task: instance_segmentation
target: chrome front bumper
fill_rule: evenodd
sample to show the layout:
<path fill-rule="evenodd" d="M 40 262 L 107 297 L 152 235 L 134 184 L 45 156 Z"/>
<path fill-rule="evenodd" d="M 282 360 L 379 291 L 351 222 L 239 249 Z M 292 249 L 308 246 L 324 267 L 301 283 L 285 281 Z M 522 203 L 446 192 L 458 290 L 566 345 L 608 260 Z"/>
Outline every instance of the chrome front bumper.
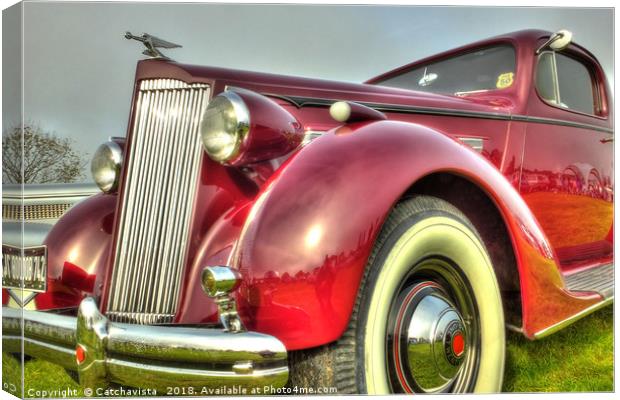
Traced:
<path fill-rule="evenodd" d="M 168 388 L 185 387 L 199 388 L 240 386 L 248 388 L 268 386 L 281 387 L 286 384 L 288 377 L 287 353 L 283 344 L 274 337 L 254 332 L 229 333 L 218 329 L 172 326 L 151 326 L 113 323 L 100 313 L 93 299 L 87 298 L 80 305 L 77 317 L 2 307 L 4 352 L 21 352 L 23 327 L 23 345 L 25 354 L 48 360 L 69 369 L 78 370 L 81 385 L 92 388 L 103 387 L 112 382 L 128 386 L 164 390 Z M 79 345 L 82 349 L 83 361 L 79 364 L 76 359 L 76 349 Z"/>

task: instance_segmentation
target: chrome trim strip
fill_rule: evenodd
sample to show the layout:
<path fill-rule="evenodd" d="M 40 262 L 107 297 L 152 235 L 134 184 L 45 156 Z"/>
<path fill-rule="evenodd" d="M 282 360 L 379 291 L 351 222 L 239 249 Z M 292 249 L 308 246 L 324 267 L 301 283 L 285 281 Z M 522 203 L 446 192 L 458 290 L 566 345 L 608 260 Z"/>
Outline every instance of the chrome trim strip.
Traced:
<path fill-rule="evenodd" d="M 274 337 L 254 332 L 227 333 L 220 330 L 198 327 L 150 326 L 109 322 L 99 311 L 93 299 L 87 298 L 81 302 L 77 317 L 3 307 L 3 345 L 5 351 L 20 351 L 22 340 L 22 328 L 25 354 L 48 360 L 69 369 L 78 370 L 81 384 L 92 387 L 105 385 L 110 381 L 134 387 L 164 388 L 168 386 L 220 387 L 224 385 L 240 385 L 244 387 L 284 386 L 288 379 L 287 353 L 283 344 Z M 75 349 L 78 344 L 85 350 L 85 360 L 78 366 L 75 356 Z"/>
<path fill-rule="evenodd" d="M 310 143 L 315 139 L 321 136 L 326 133 L 325 131 L 309 130 L 305 132 L 304 137 L 302 142 L 302 146 L 304 146 Z"/>
<path fill-rule="evenodd" d="M 276 388 L 283 387 L 288 379 L 288 367 L 282 366 L 258 370 L 253 368 L 246 372 L 238 372 L 233 364 L 233 371 L 205 370 L 190 368 L 183 364 L 170 366 L 153 364 L 146 367 L 142 363 L 111 358 L 106 361 L 107 372 L 110 380 L 119 384 L 134 387 L 156 388 L 162 391 L 172 388 L 184 387 L 183 388 L 193 387 L 197 389 L 199 394 L 204 388 L 216 388 L 240 386 L 246 388 L 260 388 L 272 386 Z"/>
<path fill-rule="evenodd" d="M 34 200 L 50 198 L 56 199 L 56 201 L 65 201 L 77 198 L 90 196 L 100 192 L 97 186 L 91 183 L 71 183 L 67 184 L 29 184 L 23 185 L 23 191 L 21 184 L 2 184 L 2 193 L 3 203 L 7 200 L 24 200 L 26 204 L 31 204 L 26 200 Z"/>
<path fill-rule="evenodd" d="M 109 318 L 115 321 L 145 324 L 171 323 L 177 310 L 182 274 L 184 269 L 191 218 L 202 155 L 199 127 L 210 93 L 209 84 L 190 84 L 170 79 L 153 79 L 141 81 L 136 104 L 136 113 L 127 162 L 120 214 L 114 265 L 106 311 Z"/>
<path fill-rule="evenodd" d="M 482 138 L 470 137 L 458 137 L 459 140 L 464 144 L 470 147 L 474 150 L 479 153 L 482 153 L 484 145 L 484 139 Z"/>
<path fill-rule="evenodd" d="M 534 333 L 533 338 L 536 339 L 540 339 L 550 335 L 570 325 L 579 320 L 600 309 L 613 303 L 614 297 L 613 296 L 604 299 L 600 302 L 593 305 L 570 317 L 551 326 Z"/>
<path fill-rule="evenodd" d="M 539 123 L 542 124 L 563 126 L 579 128 L 592 130 L 607 133 L 613 134 L 614 130 L 610 128 L 607 128 L 589 124 L 578 123 L 570 121 L 561 120 L 549 118 L 541 117 L 535 117 L 523 115 L 511 115 L 509 119 L 513 121 Z"/>
<path fill-rule="evenodd" d="M 474 118 L 528 122 L 573 127 L 593 130 L 608 133 L 614 133 L 613 129 L 590 124 L 579 123 L 570 121 L 540 117 L 499 113 L 458 110 L 459 109 L 444 109 L 429 107 L 422 107 L 383 103 L 376 103 L 350 100 L 382 112 L 408 113 Z M 262 93 L 265 96 L 277 98 L 287 101 L 299 108 L 306 106 L 328 107 L 340 99 L 313 98 L 309 97 L 280 95 L 276 94 Z"/>
<path fill-rule="evenodd" d="M 10 288 L 7 288 L 7 292 L 9 296 L 18 306 L 23 308 L 31 302 L 37 294 L 36 292 L 26 290 Z"/>

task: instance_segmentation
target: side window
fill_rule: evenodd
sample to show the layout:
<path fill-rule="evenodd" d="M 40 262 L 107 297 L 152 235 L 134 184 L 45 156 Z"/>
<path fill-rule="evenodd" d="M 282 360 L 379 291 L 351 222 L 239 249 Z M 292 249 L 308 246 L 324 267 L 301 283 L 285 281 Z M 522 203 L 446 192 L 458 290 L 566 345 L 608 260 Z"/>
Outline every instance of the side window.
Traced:
<path fill-rule="evenodd" d="M 536 85 L 539 95 L 546 101 L 555 105 L 565 108 L 589 114 L 596 114 L 595 89 L 593 82 L 593 78 L 588 68 L 581 62 L 571 57 L 554 52 L 546 52 L 541 54 L 538 61 L 538 65 L 536 77 Z"/>
<path fill-rule="evenodd" d="M 541 54 L 538 62 L 538 66 L 536 78 L 536 85 L 539 95 L 546 101 L 554 104 L 558 104 L 557 99 L 558 97 L 556 93 L 555 78 L 555 65 L 553 53 L 549 52 Z"/>
<path fill-rule="evenodd" d="M 558 80 L 561 102 L 571 109 L 594 115 L 595 111 L 593 80 L 589 70 L 584 64 L 574 59 L 561 54 L 556 54 L 556 60 L 558 75 Z"/>

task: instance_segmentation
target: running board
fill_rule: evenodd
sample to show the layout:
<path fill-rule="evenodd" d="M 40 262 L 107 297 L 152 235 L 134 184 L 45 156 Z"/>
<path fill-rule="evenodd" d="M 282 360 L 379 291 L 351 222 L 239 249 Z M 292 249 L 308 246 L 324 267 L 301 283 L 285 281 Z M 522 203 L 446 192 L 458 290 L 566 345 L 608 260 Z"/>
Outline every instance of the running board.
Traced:
<path fill-rule="evenodd" d="M 598 293 L 605 298 L 613 297 L 614 289 L 614 265 L 611 263 L 596 267 L 587 269 L 564 277 L 566 288 L 570 291 L 586 292 L 590 291 Z"/>
<path fill-rule="evenodd" d="M 578 272 L 564 277 L 565 284 L 567 289 L 572 292 L 595 292 L 600 294 L 603 298 L 601 301 L 562 321 L 535 333 L 534 338 L 539 339 L 547 336 L 560 330 L 586 316 L 604 307 L 613 303 L 614 297 L 614 264 L 610 263 Z"/>

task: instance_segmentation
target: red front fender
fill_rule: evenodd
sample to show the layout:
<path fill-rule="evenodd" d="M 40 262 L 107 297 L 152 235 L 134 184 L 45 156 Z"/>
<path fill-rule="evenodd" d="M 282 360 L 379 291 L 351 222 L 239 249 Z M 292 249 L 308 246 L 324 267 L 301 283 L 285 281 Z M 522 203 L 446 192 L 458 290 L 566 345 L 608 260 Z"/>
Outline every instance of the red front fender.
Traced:
<path fill-rule="evenodd" d="M 288 160 L 264 187 L 249 213 L 232 256 L 232 264 L 240 269 L 245 279 L 238 296 L 242 314 L 250 329 L 274 335 L 284 342 L 288 349 L 308 348 L 336 340 L 346 328 L 354 303 L 362 274 L 375 239 L 387 215 L 406 190 L 420 178 L 435 172 L 449 172 L 469 179 L 486 192 L 499 208 L 511 237 L 518 265 L 522 291 L 524 332 L 529 335 L 597 302 L 598 296 L 575 298 L 565 292 L 551 247 L 532 214 L 517 192 L 495 167 L 473 151 L 448 137 L 424 126 L 390 121 L 343 126 L 317 139 Z"/>
<path fill-rule="evenodd" d="M 82 201 L 76 205 L 59 220 L 48 234 L 44 242 L 48 249 L 48 287 L 47 291 L 36 296 L 34 301 L 38 310 L 69 307 L 76 307 L 85 295 L 97 297 L 101 295 L 112 239 L 112 232 L 117 196 L 99 194 Z"/>

